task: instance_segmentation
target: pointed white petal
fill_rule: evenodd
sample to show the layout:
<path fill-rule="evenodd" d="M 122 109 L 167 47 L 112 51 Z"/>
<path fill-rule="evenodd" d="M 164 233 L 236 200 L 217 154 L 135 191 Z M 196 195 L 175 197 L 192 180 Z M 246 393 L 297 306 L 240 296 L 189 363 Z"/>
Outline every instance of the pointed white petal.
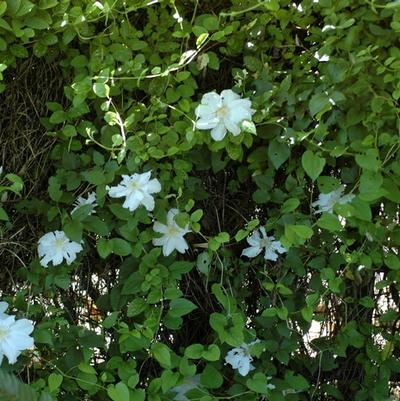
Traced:
<path fill-rule="evenodd" d="M 205 105 L 201 104 L 195 109 L 195 114 L 198 119 L 200 118 L 209 119 L 215 117 L 216 108 L 209 105 Z"/>
<path fill-rule="evenodd" d="M 206 130 L 215 128 L 220 122 L 220 119 L 216 117 L 208 119 L 203 118 L 198 120 L 196 123 L 196 128 L 202 130 Z"/>
<path fill-rule="evenodd" d="M 252 247 L 245 248 L 242 252 L 242 256 L 246 256 L 250 258 L 253 258 L 257 256 L 261 253 L 262 249 L 260 246 L 250 246 Z"/>
<path fill-rule="evenodd" d="M 173 239 L 169 238 L 168 237 L 163 247 L 163 252 L 164 256 L 168 256 L 172 253 L 175 248 L 175 242 Z"/>
<path fill-rule="evenodd" d="M 157 238 L 153 238 L 152 241 L 153 245 L 158 246 L 164 246 L 165 242 L 166 244 L 166 239 L 164 235 L 163 237 Z"/>
<path fill-rule="evenodd" d="M 153 230 L 156 232 L 165 234 L 168 230 L 168 227 L 165 225 L 161 223 L 156 221 L 153 225 Z"/>
<path fill-rule="evenodd" d="M 182 237 L 175 240 L 175 249 L 180 253 L 185 253 L 188 248 L 189 248 L 188 244 L 184 238 Z"/>
<path fill-rule="evenodd" d="M 236 136 L 240 134 L 241 130 L 238 124 L 230 119 L 225 117 L 224 122 L 226 129 L 234 135 Z"/>
<path fill-rule="evenodd" d="M 144 196 L 141 202 L 144 206 L 145 206 L 146 210 L 150 211 L 154 210 L 155 203 L 154 199 L 151 195 L 147 194 L 144 194 Z"/>
<path fill-rule="evenodd" d="M 275 261 L 278 259 L 278 255 L 277 255 L 272 247 L 269 247 L 265 249 L 264 259 L 266 260 L 270 260 Z"/>
<path fill-rule="evenodd" d="M 228 104 L 238 99 L 240 99 L 240 95 L 237 94 L 230 89 L 226 89 L 228 90 L 223 90 L 221 93 L 221 97 L 223 100 L 224 104 Z"/>
<path fill-rule="evenodd" d="M 123 197 L 127 195 L 128 191 L 126 187 L 121 185 L 120 185 L 113 187 L 109 187 L 108 192 L 109 196 L 112 197 L 116 198 Z"/>
<path fill-rule="evenodd" d="M 221 97 L 215 92 L 210 92 L 205 94 L 204 94 L 201 100 L 201 104 L 210 106 L 212 108 L 216 109 L 222 106 Z"/>
<path fill-rule="evenodd" d="M 216 141 L 218 141 L 222 140 L 225 136 L 227 131 L 225 125 L 222 123 L 220 123 L 214 127 L 211 132 L 211 134 L 212 138 Z"/>
<path fill-rule="evenodd" d="M 160 182 L 156 179 L 151 179 L 146 185 L 144 189 L 144 190 L 150 194 L 155 193 L 157 193 L 161 191 L 161 186 Z"/>

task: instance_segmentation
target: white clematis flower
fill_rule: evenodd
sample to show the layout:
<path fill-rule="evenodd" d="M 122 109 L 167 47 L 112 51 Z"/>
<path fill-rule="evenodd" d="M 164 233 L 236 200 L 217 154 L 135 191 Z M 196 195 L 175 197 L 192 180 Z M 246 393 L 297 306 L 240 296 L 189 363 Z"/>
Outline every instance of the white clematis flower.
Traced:
<path fill-rule="evenodd" d="M 251 107 L 251 101 L 248 99 L 241 99 L 239 95 L 229 89 L 221 91 L 221 96 L 214 92 L 204 94 L 201 100 L 201 104 L 196 108 L 195 113 L 197 118 L 196 127 L 201 130 L 206 130 L 211 129 L 211 135 L 214 140 L 219 141 L 225 137 L 227 131 L 231 132 L 235 137 L 241 133 L 240 123 L 245 120 L 250 120 L 255 111 Z"/>
<path fill-rule="evenodd" d="M 122 175 L 122 181 L 118 186 L 112 187 L 106 187 L 110 196 L 115 198 L 126 197 L 123 206 L 133 212 L 135 210 L 141 205 L 144 205 L 148 211 L 152 211 L 155 205 L 154 198 L 150 194 L 161 192 L 161 183 L 156 179 L 150 179 L 151 171 L 142 174 Z"/>
<path fill-rule="evenodd" d="M 188 398 L 184 395 L 191 390 L 192 390 L 201 386 L 200 381 L 201 374 L 198 374 L 191 377 L 189 377 L 185 378 L 183 382 L 181 384 L 170 389 L 170 391 L 176 393 L 175 398 L 174 396 L 173 400 L 178 401 L 188 401 Z"/>
<path fill-rule="evenodd" d="M 22 319 L 15 321 L 15 316 L 9 316 L 7 315 L 0 319 L 0 366 L 4 356 L 6 356 L 10 364 L 14 364 L 23 350 L 33 347 L 34 343 L 33 338 L 29 336 L 34 329 L 32 321 L 26 319 Z"/>
<path fill-rule="evenodd" d="M 51 261 L 54 266 L 61 264 L 64 258 L 69 266 L 76 258 L 78 253 L 83 250 L 82 245 L 69 239 L 63 231 L 54 231 L 46 234 L 41 237 L 38 242 L 38 252 L 40 259 L 41 257 L 40 264 L 46 268 Z"/>
<path fill-rule="evenodd" d="M 75 202 L 74 203 L 74 208 L 71 213 L 72 214 L 81 207 L 86 205 L 90 205 L 91 207 L 89 214 L 90 215 L 95 212 L 95 207 L 98 206 L 96 202 L 96 193 L 94 192 L 90 192 L 92 193 L 89 193 L 87 198 L 86 198 L 79 196 Z"/>
<path fill-rule="evenodd" d="M 321 193 L 317 201 L 313 202 L 311 205 L 316 209 L 314 213 L 321 213 L 325 212 L 329 213 L 333 213 L 333 208 L 335 204 L 346 204 L 351 202 L 355 195 L 351 194 L 343 195 L 345 188 L 344 184 L 337 189 L 328 193 Z"/>
<path fill-rule="evenodd" d="M 250 246 L 242 251 L 242 255 L 251 258 L 258 256 L 265 248 L 264 259 L 269 260 L 276 261 L 278 258 L 278 254 L 282 254 L 288 251 L 282 246 L 280 241 L 275 240 L 275 236 L 267 236 L 264 226 L 259 228 L 261 229 L 253 231 L 251 235 L 247 237 L 247 241 Z"/>
<path fill-rule="evenodd" d="M 180 212 L 176 209 L 171 209 L 167 215 L 167 226 L 159 222 L 155 222 L 152 229 L 156 232 L 163 234 L 163 236 L 159 238 L 154 238 L 152 243 L 156 246 L 162 246 L 164 256 L 168 256 L 176 249 L 178 252 L 183 253 L 188 249 L 188 245 L 185 239 L 184 240 L 184 235 L 190 232 L 188 225 L 184 228 L 182 228 L 175 222 L 174 217 Z"/>
<path fill-rule="evenodd" d="M 248 344 L 244 343 L 238 347 L 234 348 L 228 352 L 225 358 L 225 364 L 230 364 L 233 369 L 238 369 L 239 375 L 246 376 L 250 371 L 256 368 L 250 363 L 253 361 L 253 357 L 250 354 L 250 347 L 257 343 L 261 341 L 257 339 L 257 340 Z"/>

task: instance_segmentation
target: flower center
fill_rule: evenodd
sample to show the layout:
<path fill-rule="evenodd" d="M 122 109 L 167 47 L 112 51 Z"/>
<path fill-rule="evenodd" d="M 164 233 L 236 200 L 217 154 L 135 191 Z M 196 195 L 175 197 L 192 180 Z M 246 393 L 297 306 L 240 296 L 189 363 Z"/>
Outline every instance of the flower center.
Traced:
<path fill-rule="evenodd" d="M 56 239 L 54 244 L 55 248 L 60 249 L 62 249 L 64 247 L 66 240 L 62 238 L 57 238 L 59 239 Z"/>
<path fill-rule="evenodd" d="M 174 236 L 178 234 L 179 233 L 179 229 L 175 226 L 169 226 L 168 229 L 168 235 L 170 236 Z"/>
<path fill-rule="evenodd" d="M 129 183 L 129 189 L 132 190 L 141 190 L 142 188 L 141 184 L 140 183 L 136 181 L 133 181 Z"/>
<path fill-rule="evenodd" d="M 228 113 L 228 109 L 224 106 L 220 107 L 216 112 L 216 115 L 221 118 L 222 118 L 226 117 Z"/>
<path fill-rule="evenodd" d="M 269 239 L 261 239 L 260 242 L 260 246 L 263 248 L 268 248 L 270 246 L 271 242 Z"/>
<path fill-rule="evenodd" d="M 2 340 L 6 338 L 9 334 L 9 330 L 8 330 L 5 328 L 0 328 L 0 340 Z"/>

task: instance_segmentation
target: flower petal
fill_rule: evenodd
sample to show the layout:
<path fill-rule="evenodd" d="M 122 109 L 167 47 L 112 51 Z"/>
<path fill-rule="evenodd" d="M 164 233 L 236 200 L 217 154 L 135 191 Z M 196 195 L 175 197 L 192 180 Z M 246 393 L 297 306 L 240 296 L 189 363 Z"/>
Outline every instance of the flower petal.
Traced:
<path fill-rule="evenodd" d="M 264 258 L 265 260 L 269 260 L 276 261 L 278 259 L 278 255 L 277 255 L 272 247 L 267 247 L 265 250 Z"/>
<path fill-rule="evenodd" d="M 235 92 L 230 89 L 226 89 L 221 92 L 221 96 L 220 96 L 224 103 L 224 104 L 228 104 L 235 101 L 235 100 L 240 99 L 240 95 L 236 94 Z"/>
<path fill-rule="evenodd" d="M 175 244 L 175 240 L 172 238 L 167 238 L 166 241 L 163 246 L 163 252 L 164 256 L 168 256 L 176 249 Z"/>
<path fill-rule="evenodd" d="M 245 248 L 242 252 L 241 256 L 246 256 L 250 258 L 253 258 L 257 256 L 261 253 L 262 249 L 260 246 L 250 246 L 252 247 Z"/>
<path fill-rule="evenodd" d="M 222 106 L 222 103 L 220 95 L 219 95 L 215 92 L 210 92 L 203 95 L 201 100 L 201 104 L 210 106 L 212 108 L 216 109 Z"/>
<path fill-rule="evenodd" d="M 227 131 L 225 126 L 223 123 L 219 123 L 215 128 L 213 128 L 211 132 L 211 136 L 215 141 L 219 141 L 223 139 L 225 136 Z"/>
<path fill-rule="evenodd" d="M 216 117 L 208 119 L 203 118 L 198 120 L 196 123 L 196 128 L 202 130 L 206 130 L 215 128 L 220 122 L 220 119 Z"/>
<path fill-rule="evenodd" d="M 226 129 L 234 135 L 236 136 L 240 134 L 242 132 L 238 124 L 237 126 L 237 123 L 228 118 L 226 118 L 225 117 L 224 122 Z"/>
<path fill-rule="evenodd" d="M 145 207 L 147 211 L 151 211 L 154 210 L 155 203 L 154 198 L 150 195 L 146 193 L 145 193 L 143 198 L 141 202 Z"/>

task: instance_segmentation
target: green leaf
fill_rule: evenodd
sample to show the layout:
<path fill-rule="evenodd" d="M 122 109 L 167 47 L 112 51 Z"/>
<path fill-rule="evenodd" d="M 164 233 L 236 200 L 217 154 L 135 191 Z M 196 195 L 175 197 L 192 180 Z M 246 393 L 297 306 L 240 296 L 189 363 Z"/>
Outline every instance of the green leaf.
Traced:
<path fill-rule="evenodd" d="M 170 388 L 174 387 L 177 382 L 179 378 L 179 373 L 175 372 L 173 372 L 170 370 L 164 370 L 161 376 L 161 385 L 163 393 L 166 393 Z"/>
<path fill-rule="evenodd" d="M 313 95 L 310 100 L 309 105 L 309 109 L 312 116 L 316 116 L 318 114 L 317 118 L 318 117 L 319 117 L 324 113 L 332 108 L 332 104 L 330 100 L 329 96 L 324 93 L 318 93 L 320 94 Z"/>
<path fill-rule="evenodd" d="M 322 172 L 325 165 L 325 159 L 320 157 L 309 150 L 305 151 L 307 152 L 304 152 L 301 159 L 302 165 L 305 171 L 310 178 L 314 181 L 315 181 Z"/>
<path fill-rule="evenodd" d="M 311 306 L 306 306 L 301 309 L 301 314 L 305 321 L 306 320 L 307 322 L 311 322 L 313 317 L 314 312 L 314 308 Z"/>
<path fill-rule="evenodd" d="M 69 239 L 76 242 L 80 243 L 82 239 L 83 230 L 83 226 L 81 222 L 77 221 L 69 220 L 68 222 L 64 224 L 63 229 L 63 230 Z"/>
<path fill-rule="evenodd" d="M 200 344 L 192 344 L 186 348 L 184 353 L 187 358 L 195 359 L 199 359 L 202 357 L 203 349 L 204 351 L 204 346 Z"/>
<path fill-rule="evenodd" d="M 207 275 L 209 274 L 209 267 L 211 262 L 209 254 L 205 250 L 205 252 L 200 253 L 197 258 L 196 265 L 199 271 L 204 274 Z"/>
<path fill-rule="evenodd" d="M 365 170 L 369 170 L 374 172 L 378 172 L 381 166 L 381 161 L 379 156 L 379 152 L 375 149 L 368 149 L 366 153 L 364 154 L 359 154 L 355 156 L 355 159 L 358 165 Z"/>
<path fill-rule="evenodd" d="M 67 115 L 65 111 L 61 110 L 57 110 L 59 111 L 56 111 L 51 115 L 49 121 L 51 122 L 49 123 L 56 124 L 62 123 L 67 120 Z"/>
<path fill-rule="evenodd" d="M 321 217 L 317 222 L 318 226 L 332 232 L 344 230 L 337 216 L 331 213 L 323 213 Z"/>
<path fill-rule="evenodd" d="M 258 372 L 254 374 L 252 378 L 246 380 L 246 384 L 247 386 L 250 390 L 255 392 L 264 394 L 268 393 L 268 386 L 267 388 L 268 381 L 267 377 L 262 373 Z"/>
<path fill-rule="evenodd" d="M 373 299 L 369 296 L 367 296 L 360 298 L 359 303 L 359 304 L 367 308 L 371 308 L 371 309 L 375 307 L 375 303 Z"/>
<path fill-rule="evenodd" d="M 58 201 L 61 199 L 63 192 L 60 190 L 61 186 L 56 177 L 50 177 L 48 191 L 51 199 L 57 202 Z"/>
<path fill-rule="evenodd" d="M 83 171 L 82 176 L 90 183 L 96 185 L 104 184 L 105 182 L 105 177 L 104 172 L 102 169 L 98 168 L 94 168 L 94 169 L 87 171 Z"/>
<path fill-rule="evenodd" d="M 52 8 L 58 5 L 59 4 L 59 0 L 40 0 L 38 7 L 41 9 L 45 9 Z"/>
<path fill-rule="evenodd" d="M 223 378 L 220 372 L 210 364 L 207 364 L 201 376 L 201 384 L 205 386 L 206 388 L 215 389 L 220 388 L 223 383 Z"/>
<path fill-rule="evenodd" d="M 13 375 L 0 370 L 0 401 L 37 401 L 37 394 L 34 389 L 20 381 Z"/>
<path fill-rule="evenodd" d="M 0 208 L 0 220 L 4 221 L 8 221 L 9 219 L 9 218 L 5 210 L 1 207 Z"/>
<path fill-rule="evenodd" d="M 302 245 L 307 239 L 311 238 L 313 234 L 313 230 L 308 226 L 304 225 L 297 225 L 287 224 L 289 225 L 285 225 L 285 236 L 286 238 L 291 244 L 296 245 Z"/>
<path fill-rule="evenodd" d="M 220 358 L 220 351 L 219 347 L 215 344 L 211 344 L 207 349 L 202 352 L 202 358 L 209 361 L 218 361 Z"/>
<path fill-rule="evenodd" d="M 186 299 L 182 298 L 177 298 L 179 299 L 175 299 L 170 302 L 170 312 L 172 316 L 176 317 L 180 317 L 190 313 L 191 312 L 196 309 L 197 309 L 197 306 L 190 301 Z"/>
<path fill-rule="evenodd" d="M 301 390 L 299 391 L 305 390 L 309 388 L 309 384 L 305 378 L 301 375 L 294 375 L 294 372 L 288 370 L 285 374 L 285 380 L 288 386 L 289 387 L 294 389 L 295 390 Z"/>
<path fill-rule="evenodd" d="M 27 18 L 26 22 L 28 27 L 29 27 L 36 30 L 41 30 L 48 29 L 49 27 L 49 23 L 45 18 L 37 16 L 35 16 Z"/>
<path fill-rule="evenodd" d="M 196 211 L 191 214 L 190 218 L 191 222 L 199 222 L 201 219 L 203 215 L 203 210 L 199 209 L 196 210 Z"/>
<path fill-rule="evenodd" d="M 113 252 L 117 255 L 122 256 L 127 256 L 131 254 L 132 250 L 130 243 L 123 239 L 119 238 L 114 238 L 108 241 L 111 243 L 111 244 Z"/>
<path fill-rule="evenodd" d="M 290 153 L 290 149 L 288 145 L 284 143 L 276 141 L 277 140 L 272 140 L 269 145 L 268 148 L 268 157 L 269 159 L 272 163 L 275 169 L 278 169 L 289 157 Z"/>
<path fill-rule="evenodd" d="M 154 343 L 151 349 L 153 357 L 159 362 L 162 366 L 171 367 L 171 356 L 170 349 L 164 344 L 159 342 L 155 342 L 157 343 Z"/>
<path fill-rule="evenodd" d="M 130 401 L 129 390 L 127 386 L 122 382 L 120 382 L 115 385 L 109 385 L 107 388 L 107 393 L 110 398 L 114 401 Z"/>
<path fill-rule="evenodd" d="M 288 213 L 289 213 L 297 209 L 297 208 L 300 204 L 300 203 L 299 199 L 295 198 L 290 198 L 283 203 L 281 210 L 281 212 L 285 214 Z"/>
<path fill-rule="evenodd" d="M 384 262 L 386 266 L 393 270 L 400 270 L 400 257 L 393 253 L 389 253 L 389 255 L 388 253 L 384 259 Z"/>
<path fill-rule="evenodd" d="M 12 16 L 16 15 L 16 14 L 20 7 L 22 2 L 22 0 L 6 0 L 7 2 L 7 7 L 8 13 Z"/>
<path fill-rule="evenodd" d="M 6 2 L 2 2 L 0 5 L 0 16 L 2 16 L 5 12 L 7 8 L 7 4 Z"/>
<path fill-rule="evenodd" d="M 116 312 L 113 312 L 103 320 L 102 325 L 104 328 L 108 329 L 114 326 L 117 321 L 119 313 L 119 311 L 114 311 Z"/>
<path fill-rule="evenodd" d="M 99 238 L 96 244 L 96 248 L 101 258 L 105 259 L 108 256 L 112 253 L 113 249 L 113 247 L 112 242 L 104 238 Z"/>
<path fill-rule="evenodd" d="M 93 90 L 95 94 L 99 97 L 104 98 L 109 98 L 110 88 L 107 84 L 103 83 L 96 83 L 94 84 L 93 85 Z"/>
<path fill-rule="evenodd" d="M 48 383 L 50 392 L 53 392 L 57 390 L 61 385 L 63 381 L 63 376 L 60 374 L 55 373 L 51 373 L 48 378 Z"/>

